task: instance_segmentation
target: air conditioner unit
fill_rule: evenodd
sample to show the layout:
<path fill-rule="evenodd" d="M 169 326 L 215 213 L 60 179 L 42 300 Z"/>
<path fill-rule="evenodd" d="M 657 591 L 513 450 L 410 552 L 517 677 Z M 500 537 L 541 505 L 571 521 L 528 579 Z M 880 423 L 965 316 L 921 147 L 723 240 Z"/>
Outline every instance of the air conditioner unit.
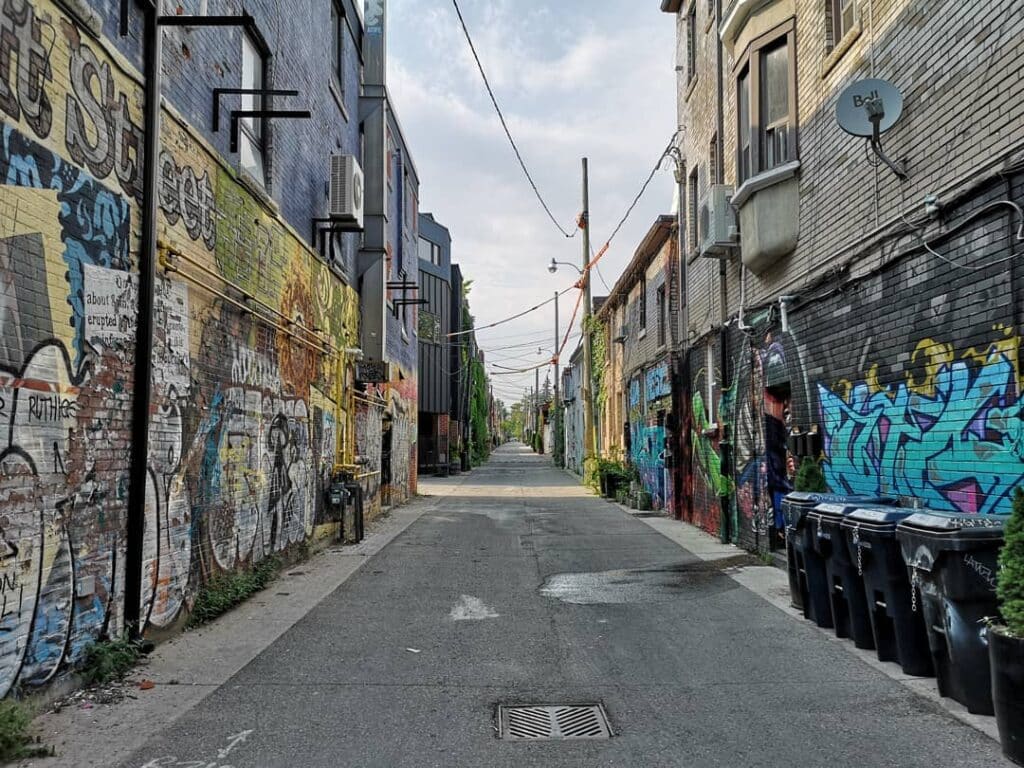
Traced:
<path fill-rule="evenodd" d="M 699 251 L 702 256 L 719 257 L 728 255 L 738 244 L 739 237 L 735 211 L 730 203 L 734 188 L 730 185 L 714 184 L 709 186 L 705 195 L 699 203 L 698 228 Z"/>
<path fill-rule="evenodd" d="M 340 155 L 331 155 L 329 203 L 330 207 L 330 218 L 335 222 L 351 224 L 360 230 L 363 226 L 364 190 L 364 178 L 361 168 L 353 155 L 344 154 Z"/>

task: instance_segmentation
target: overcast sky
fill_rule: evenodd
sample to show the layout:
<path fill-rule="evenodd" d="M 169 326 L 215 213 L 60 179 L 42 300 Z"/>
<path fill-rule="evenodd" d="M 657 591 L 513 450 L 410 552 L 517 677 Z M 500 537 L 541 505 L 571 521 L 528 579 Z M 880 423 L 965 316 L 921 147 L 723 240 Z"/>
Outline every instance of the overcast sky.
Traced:
<path fill-rule="evenodd" d="M 569 230 L 580 208 L 580 157 L 589 157 L 593 248 L 599 249 L 632 199 L 675 129 L 674 17 L 661 13 L 655 0 L 459 0 L 487 75 L 533 176 L 557 219 Z M 545 268 L 551 258 L 581 263 L 581 238 L 566 240 L 546 217 L 518 166 L 485 91 L 450 0 L 391 0 L 389 7 L 389 86 L 421 180 L 421 211 L 431 213 L 453 233 L 453 258 L 474 283 L 469 301 L 479 327 L 533 305 L 572 283 L 577 274 L 564 266 L 554 277 Z M 477 334 L 490 362 L 519 368 L 538 363 L 537 345 L 550 357 L 554 330 L 553 306 L 548 306 L 517 321 Z M 600 264 L 604 279 L 612 286 L 656 215 L 671 212 L 672 175 L 667 169 L 658 176 Z M 491 376 L 497 393 L 507 402 L 514 401 L 533 380 L 534 375 Z M 563 329 L 576 299 L 571 292 L 560 301 Z M 608 293 L 596 274 L 592 289 L 595 296 Z M 512 344 L 533 344 L 513 349 L 499 349 Z M 567 362 L 573 341 L 562 358 Z"/>

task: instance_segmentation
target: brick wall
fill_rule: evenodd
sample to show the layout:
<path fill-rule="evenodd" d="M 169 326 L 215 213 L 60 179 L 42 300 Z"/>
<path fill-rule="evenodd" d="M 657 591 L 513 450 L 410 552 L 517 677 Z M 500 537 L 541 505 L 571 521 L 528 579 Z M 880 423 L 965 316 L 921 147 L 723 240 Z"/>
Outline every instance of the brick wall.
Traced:
<path fill-rule="evenodd" d="M 0 411 L 7 426 L 0 459 L 5 607 L 0 645 L 0 692 L 45 684 L 78 659 L 99 635 L 120 633 L 126 567 L 124 535 L 128 484 L 141 190 L 142 110 L 145 99 L 134 42 L 93 36 L 85 25 L 51 0 L 11 1 L 0 10 L 1 37 L 11 43 L 11 69 L 0 73 Z M 154 383 L 144 547 L 142 616 L 151 635 L 180 626 L 206 579 L 331 535 L 335 523 L 322 505 L 322 491 L 340 442 L 353 440 L 352 417 L 339 394 L 340 350 L 355 344 L 358 328 L 357 296 L 304 242 L 311 215 L 321 215 L 326 168 L 321 165 L 304 201 L 300 184 L 285 213 L 239 178 L 233 160 L 214 147 L 204 122 L 211 106 L 207 66 L 225 40 L 207 36 L 190 44 L 184 68 L 199 61 L 200 76 L 174 78 L 161 136 L 158 234 L 164 269 L 158 269 L 154 348 Z M 341 134 L 329 127 L 317 143 L 289 137 L 283 125 L 276 137 L 274 178 L 289 179 L 299 153 L 325 159 Z M 237 85 L 229 63 L 231 43 L 224 52 L 224 85 Z M 107 34 L 114 29 L 109 8 L 100 4 Z M 249 312 L 238 308 L 247 295 Z"/>
<path fill-rule="evenodd" d="M 1013 2 L 860 2 L 858 23 L 840 52 L 826 50 L 825 3 L 799 0 L 768 5 L 763 13 L 795 12 L 799 130 L 800 235 L 796 250 L 762 275 L 746 277 L 747 304 L 739 324 L 741 273 L 735 258 L 726 267 L 727 330 L 719 330 L 717 261 L 697 259 L 689 267 L 692 458 L 686 480 L 691 518 L 713 531 L 722 519 L 717 496 L 723 495 L 730 537 L 752 548 L 768 549 L 778 538 L 777 494 L 785 490 L 790 474 L 784 442 L 788 429 L 816 427 L 823 436 L 820 459 L 832 490 L 914 497 L 935 508 L 985 513 L 1008 510 L 1010 489 L 1024 479 L 1024 456 L 1019 435 L 1019 271 L 1015 259 L 1021 202 L 1022 82 L 1016 75 L 1024 17 Z M 873 73 L 899 87 L 905 100 L 902 119 L 883 139 L 889 156 L 907 161 L 910 179 L 902 184 L 887 169 L 869 167 L 862 140 L 845 135 L 836 124 L 833 111 L 840 89 Z M 681 84 L 679 99 L 688 169 L 699 159 L 716 99 L 697 85 L 689 96 Z M 734 56 L 725 52 L 724 125 L 735 126 Z M 735 128 L 725 130 L 725 182 L 735 183 Z M 929 193 L 940 195 L 941 215 L 928 221 L 920 202 Z M 699 413 L 711 408 L 720 429 L 701 434 Z M 698 71 L 713 66 L 713 49 L 698 48 Z M 793 295 L 784 329 L 778 296 Z M 717 384 L 708 400 L 709 361 Z M 722 451 L 721 437 L 728 436 L 731 450 Z M 721 343 L 727 344 L 724 366 L 719 357 Z"/>

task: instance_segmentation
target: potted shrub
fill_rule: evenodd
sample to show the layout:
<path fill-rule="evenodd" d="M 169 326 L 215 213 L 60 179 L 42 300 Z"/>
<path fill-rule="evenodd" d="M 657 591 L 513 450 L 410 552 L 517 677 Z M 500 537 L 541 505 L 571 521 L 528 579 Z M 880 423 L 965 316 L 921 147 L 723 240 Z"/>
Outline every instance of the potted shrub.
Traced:
<path fill-rule="evenodd" d="M 804 457 L 799 467 L 794 480 L 794 490 L 799 491 L 826 493 L 829 489 L 823 472 L 817 461 L 810 457 Z"/>
<path fill-rule="evenodd" d="M 989 627 L 988 636 L 994 709 L 1004 754 L 1015 763 L 1024 766 L 1024 490 L 1018 488 L 1014 497 L 1012 514 L 1004 530 L 1004 544 L 999 556 L 999 569 L 997 577 L 997 591 L 1003 623 Z"/>

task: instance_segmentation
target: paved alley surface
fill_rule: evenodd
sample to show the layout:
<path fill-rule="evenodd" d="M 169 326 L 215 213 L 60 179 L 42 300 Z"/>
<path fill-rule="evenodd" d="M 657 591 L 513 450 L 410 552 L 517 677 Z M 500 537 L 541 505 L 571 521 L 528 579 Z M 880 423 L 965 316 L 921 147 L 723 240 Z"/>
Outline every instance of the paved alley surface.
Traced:
<path fill-rule="evenodd" d="M 858 660 L 812 627 L 783 613 L 613 504 L 591 496 L 569 476 L 550 467 L 549 459 L 510 445 L 498 451 L 488 465 L 469 474 L 449 497 L 430 509 L 255 659 L 171 724 L 148 723 L 152 736 L 123 766 L 128 768 L 184 766 L 258 768 L 565 766 L 804 766 L 820 768 L 839 766 L 1003 766 L 997 744 Z M 496 739 L 494 711 L 498 703 L 580 703 L 603 702 L 615 734 L 609 741 L 511 742 Z"/>

